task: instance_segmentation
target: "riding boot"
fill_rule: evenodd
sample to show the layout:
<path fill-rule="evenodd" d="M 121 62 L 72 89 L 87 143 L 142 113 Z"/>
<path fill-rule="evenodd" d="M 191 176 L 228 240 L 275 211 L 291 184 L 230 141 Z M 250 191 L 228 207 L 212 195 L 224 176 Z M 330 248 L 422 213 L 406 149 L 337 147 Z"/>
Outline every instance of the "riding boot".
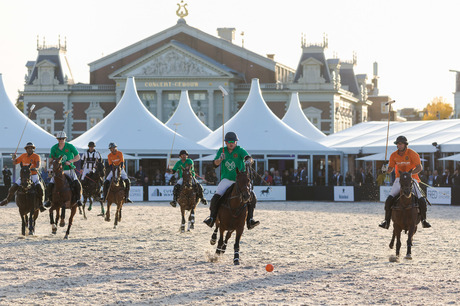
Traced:
<path fill-rule="evenodd" d="M 46 188 L 46 192 L 48 195 L 48 201 L 45 202 L 44 207 L 48 208 L 51 207 L 52 196 L 54 185 L 54 183 L 49 183 L 47 187 Z"/>
<path fill-rule="evenodd" d="M 44 192 L 41 184 L 36 184 L 35 186 L 39 204 L 39 208 L 41 212 L 47 211 L 46 210 L 46 209 L 43 205 L 43 194 Z"/>
<path fill-rule="evenodd" d="M 219 209 L 220 200 L 221 196 L 215 193 L 211 200 L 210 209 L 210 216 L 206 218 L 203 222 L 209 226 L 209 227 L 213 227 L 214 224 L 217 218 L 218 209 Z"/>
<path fill-rule="evenodd" d="M 426 220 L 427 204 L 425 198 L 424 199 L 423 197 L 418 199 L 419 208 L 420 212 L 422 227 L 425 228 L 429 228 L 432 226 Z"/>
<path fill-rule="evenodd" d="M 392 211 L 392 207 L 395 200 L 395 197 L 389 195 L 385 202 L 385 219 L 379 226 L 383 228 L 388 229 L 390 225 Z"/>
<path fill-rule="evenodd" d="M 110 182 L 111 181 L 108 180 L 104 181 L 103 188 L 103 201 L 104 203 L 107 199 L 107 195 L 110 184 Z"/>
<path fill-rule="evenodd" d="M 19 187 L 20 186 L 15 183 L 13 183 L 13 184 L 10 188 L 8 192 L 7 198 L 0 202 L 0 206 L 3 206 L 14 200 L 14 198 L 15 194 Z"/>
<path fill-rule="evenodd" d="M 207 201 L 204 197 L 203 192 L 203 188 L 201 184 L 197 182 L 196 183 L 197 196 L 200 200 L 201 198 L 201 202 L 203 205 L 207 205 Z"/>
<path fill-rule="evenodd" d="M 72 182 L 72 189 L 74 193 L 74 199 L 79 207 L 83 205 L 80 199 L 81 199 L 82 191 L 82 187 L 80 182 L 78 179 Z"/>
<path fill-rule="evenodd" d="M 129 196 L 130 188 L 130 180 L 128 179 L 126 179 L 124 180 L 125 184 L 125 203 L 134 203 L 130 200 Z"/>
<path fill-rule="evenodd" d="M 170 202 L 170 204 L 172 207 L 176 207 L 177 203 L 177 201 L 180 191 L 181 186 L 180 184 L 176 184 L 175 186 L 174 184 L 173 193 L 173 201 Z"/>
<path fill-rule="evenodd" d="M 253 219 L 254 210 L 256 206 L 257 200 L 256 196 L 255 196 L 254 192 L 251 192 L 251 199 L 248 205 L 247 223 L 247 227 L 249 230 L 254 228 L 255 227 L 260 224 L 260 222 Z"/>

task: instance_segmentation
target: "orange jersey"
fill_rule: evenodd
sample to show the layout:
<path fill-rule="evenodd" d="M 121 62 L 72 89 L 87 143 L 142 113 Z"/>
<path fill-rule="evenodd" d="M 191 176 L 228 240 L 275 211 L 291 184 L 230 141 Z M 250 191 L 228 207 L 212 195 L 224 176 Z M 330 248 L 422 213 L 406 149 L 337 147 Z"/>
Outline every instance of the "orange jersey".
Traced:
<path fill-rule="evenodd" d="M 30 156 L 26 153 L 21 154 L 16 160 L 15 164 L 18 164 L 22 162 L 22 165 L 27 166 L 31 165 L 31 168 L 38 168 L 38 166 L 41 161 L 40 156 L 34 153 Z M 37 171 L 33 170 L 31 172 L 32 176 L 33 175 L 37 174 Z"/>
<path fill-rule="evenodd" d="M 123 154 L 121 151 L 117 151 L 114 155 L 113 153 L 108 154 L 108 164 L 111 165 L 117 166 L 124 162 Z"/>
<path fill-rule="evenodd" d="M 390 157 L 389 162 L 389 167 L 395 168 L 395 172 L 396 178 L 400 177 L 399 171 L 403 172 L 407 172 L 421 164 L 420 156 L 414 150 L 407 148 L 403 155 L 399 155 L 397 151 L 393 152 Z M 418 174 L 412 174 L 412 177 L 418 181 L 420 181 Z"/>

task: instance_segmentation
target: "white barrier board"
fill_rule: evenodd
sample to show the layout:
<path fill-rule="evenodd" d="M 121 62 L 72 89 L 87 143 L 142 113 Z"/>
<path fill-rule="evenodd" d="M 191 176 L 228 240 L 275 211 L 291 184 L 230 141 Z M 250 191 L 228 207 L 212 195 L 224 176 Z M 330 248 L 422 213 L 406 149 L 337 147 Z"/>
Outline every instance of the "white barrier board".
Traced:
<path fill-rule="evenodd" d="M 259 201 L 286 201 L 286 186 L 255 186 L 254 191 Z M 173 186 L 149 186 L 148 191 L 148 201 L 171 201 L 173 196 Z M 209 186 L 203 185 L 203 195 L 209 202 L 213 196 L 216 192 L 217 186 Z"/>
<path fill-rule="evenodd" d="M 131 186 L 129 194 L 130 199 L 134 202 L 135 202 L 143 201 L 143 186 Z"/>
<path fill-rule="evenodd" d="M 380 202 L 385 202 L 390 193 L 390 192 L 392 188 L 391 186 L 380 186 Z"/>
<path fill-rule="evenodd" d="M 449 187 L 440 187 L 432 188 L 428 187 L 427 190 L 427 198 L 430 203 L 435 204 L 439 204 L 450 205 L 451 203 L 451 188 Z"/>
<path fill-rule="evenodd" d="M 334 186 L 334 201 L 354 201 L 354 187 L 352 186 Z"/>

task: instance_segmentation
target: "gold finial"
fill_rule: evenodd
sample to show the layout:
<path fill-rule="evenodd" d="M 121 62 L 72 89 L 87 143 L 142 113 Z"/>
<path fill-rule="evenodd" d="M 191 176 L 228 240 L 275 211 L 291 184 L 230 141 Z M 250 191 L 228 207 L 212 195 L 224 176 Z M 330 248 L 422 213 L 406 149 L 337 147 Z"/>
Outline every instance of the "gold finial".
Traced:
<path fill-rule="evenodd" d="M 183 18 L 187 16 L 188 15 L 188 11 L 186 7 L 187 5 L 186 3 L 184 4 L 183 5 L 184 1 L 182 0 L 181 1 L 180 5 L 178 2 L 178 8 L 176 12 L 176 15 L 181 18 Z"/>

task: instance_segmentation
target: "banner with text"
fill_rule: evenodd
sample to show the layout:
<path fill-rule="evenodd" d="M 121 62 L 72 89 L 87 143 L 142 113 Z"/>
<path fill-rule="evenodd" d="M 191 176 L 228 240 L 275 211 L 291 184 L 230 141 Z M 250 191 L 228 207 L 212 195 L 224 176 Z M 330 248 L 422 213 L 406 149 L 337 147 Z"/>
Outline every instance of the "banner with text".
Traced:
<path fill-rule="evenodd" d="M 133 202 L 136 202 L 143 201 L 143 186 L 131 186 L 129 194 L 130 198 Z"/>
<path fill-rule="evenodd" d="M 354 187 L 352 186 L 334 186 L 334 201 L 354 201 Z"/>
<path fill-rule="evenodd" d="M 385 202 L 390 193 L 390 192 L 392 188 L 391 186 L 380 186 L 380 202 Z"/>
<path fill-rule="evenodd" d="M 450 205 L 451 203 L 451 188 L 449 187 L 440 187 L 432 188 L 428 187 L 427 190 L 427 198 L 430 203 L 435 204 L 439 204 Z"/>
<path fill-rule="evenodd" d="M 254 186 L 254 192 L 259 202 L 260 201 L 286 201 L 286 186 Z M 149 186 L 148 191 L 149 192 L 148 199 L 150 201 L 171 201 L 173 196 L 173 186 Z M 203 185 L 203 195 L 209 202 L 213 196 L 216 192 L 217 186 L 207 186 Z"/>

